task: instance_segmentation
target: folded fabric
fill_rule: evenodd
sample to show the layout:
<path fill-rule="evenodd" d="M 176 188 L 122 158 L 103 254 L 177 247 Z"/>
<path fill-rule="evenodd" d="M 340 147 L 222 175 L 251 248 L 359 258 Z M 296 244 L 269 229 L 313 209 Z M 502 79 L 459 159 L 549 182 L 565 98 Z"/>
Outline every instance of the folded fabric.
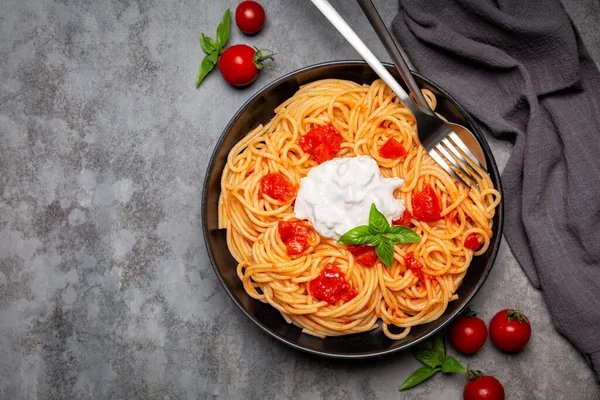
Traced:
<path fill-rule="evenodd" d="M 400 11 L 393 23 L 394 32 L 418 71 L 445 89 L 496 137 L 514 141 L 514 149 L 502 175 L 505 199 L 505 236 L 514 254 L 534 286 L 541 289 L 557 329 L 587 357 L 600 381 L 600 73 L 587 52 L 576 30 L 559 0 L 535 1 L 507 0 L 448 0 L 438 1 L 400 0 Z"/>

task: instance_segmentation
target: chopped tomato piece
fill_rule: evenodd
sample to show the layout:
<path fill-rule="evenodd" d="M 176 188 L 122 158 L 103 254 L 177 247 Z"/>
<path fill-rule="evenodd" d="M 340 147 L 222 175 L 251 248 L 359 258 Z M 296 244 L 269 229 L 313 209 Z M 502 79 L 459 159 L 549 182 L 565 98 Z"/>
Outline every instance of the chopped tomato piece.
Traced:
<path fill-rule="evenodd" d="M 362 245 L 354 245 L 348 246 L 348 250 L 352 253 L 356 262 L 366 267 L 373 267 L 377 259 L 377 255 L 374 247 L 364 244 Z"/>
<path fill-rule="evenodd" d="M 422 263 L 418 260 L 416 258 L 414 254 L 414 252 L 408 252 L 404 257 L 405 264 L 407 268 L 412 269 L 420 269 L 423 267 Z"/>
<path fill-rule="evenodd" d="M 424 222 L 435 222 L 441 218 L 441 212 L 438 198 L 434 190 L 430 185 L 426 185 L 423 190 L 415 195 L 412 199 L 412 207 L 415 217 Z"/>
<path fill-rule="evenodd" d="M 286 251 L 288 255 L 297 255 L 302 254 L 306 250 L 307 246 L 307 236 L 293 235 L 286 243 Z"/>
<path fill-rule="evenodd" d="M 456 209 L 455 209 L 445 216 L 448 222 L 457 223 L 458 221 L 458 213 Z"/>
<path fill-rule="evenodd" d="M 389 138 L 382 146 L 379 150 L 379 155 L 384 158 L 391 159 L 397 159 L 406 156 L 407 152 L 400 142 L 393 138 Z"/>
<path fill-rule="evenodd" d="M 361 254 L 366 251 L 369 246 L 365 244 L 361 244 L 363 245 L 351 245 L 347 246 L 347 248 L 353 256 L 357 256 L 357 255 Z"/>
<path fill-rule="evenodd" d="M 412 213 L 408 210 L 406 208 L 400 218 L 393 220 L 392 223 L 393 226 L 404 226 L 409 227 L 411 224 Z"/>
<path fill-rule="evenodd" d="M 356 262 L 366 267 L 372 267 L 374 266 L 376 261 L 377 261 L 377 255 L 374 247 L 370 247 L 372 249 L 359 255 L 355 257 Z"/>
<path fill-rule="evenodd" d="M 311 294 L 318 299 L 329 303 L 330 304 L 334 304 L 341 300 L 348 301 L 357 296 L 358 292 L 346 279 L 339 267 L 329 262 L 323 269 L 318 277 L 308 283 L 308 289 Z"/>
<path fill-rule="evenodd" d="M 481 247 L 481 243 L 479 241 L 477 234 L 473 232 L 468 235 L 467 236 L 464 242 L 464 247 L 470 249 L 477 250 Z"/>
<path fill-rule="evenodd" d="M 308 247 L 308 236 L 311 228 L 308 222 L 300 220 L 288 221 L 279 220 L 278 229 L 281 240 L 286 244 L 286 251 L 288 255 L 298 255 L 303 253 Z"/>
<path fill-rule="evenodd" d="M 285 202 L 292 200 L 296 195 L 297 191 L 297 187 L 291 183 L 289 181 L 285 176 L 280 173 L 270 173 L 261 178 L 260 185 L 260 193 L 265 194 L 271 198 Z"/>
<path fill-rule="evenodd" d="M 314 156 L 318 163 L 320 164 L 326 161 L 333 159 L 339 150 L 344 137 L 334 128 L 332 124 L 322 126 L 318 126 L 312 129 L 299 139 L 299 144 L 303 151 Z"/>
<path fill-rule="evenodd" d="M 408 252 L 404 257 L 405 264 L 407 268 L 411 270 L 411 271 L 419 280 L 423 281 L 424 278 L 421 269 L 423 268 L 423 264 L 418 260 L 415 257 L 413 252 Z"/>

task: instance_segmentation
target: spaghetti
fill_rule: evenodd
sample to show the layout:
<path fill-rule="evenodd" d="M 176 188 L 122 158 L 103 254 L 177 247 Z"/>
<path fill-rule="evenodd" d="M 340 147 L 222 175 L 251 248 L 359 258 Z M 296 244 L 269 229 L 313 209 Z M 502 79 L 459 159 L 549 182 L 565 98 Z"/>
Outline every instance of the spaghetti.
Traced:
<path fill-rule="evenodd" d="M 265 125 L 252 129 L 230 152 L 222 175 L 219 205 L 219 227 L 226 230 L 229 250 L 238 263 L 237 272 L 248 295 L 276 308 L 286 321 L 302 328 L 303 332 L 320 337 L 345 335 L 373 330 L 381 326 L 384 334 L 393 340 L 407 336 L 411 327 L 433 321 L 443 314 L 449 302 L 457 298 L 456 291 L 463 279 L 473 257 L 487 251 L 492 233 L 492 219 L 501 197 L 486 174 L 478 186 L 468 191 L 432 160 L 418 141 L 413 115 L 383 82 L 378 80 L 371 85 L 361 85 L 350 81 L 329 79 L 314 82 L 301 87 L 296 94 L 275 109 L 275 116 Z M 411 228 L 421 236 L 421 242 L 395 245 L 393 265 L 387 268 L 380 260 L 371 268 L 358 263 L 348 247 L 319 236 L 313 229 L 309 229 L 305 247 L 299 255 L 289 255 L 278 228 L 280 221 L 294 221 L 294 196 L 280 201 L 261 192 L 261 180 L 268 174 L 280 173 L 295 187 L 318 162 L 299 145 L 299 139 L 314 127 L 332 125 L 344 138 L 335 157 L 371 156 L 378 164 L 383 177 L 401 177 L 406 183 L 394 192 L 395 197 L 403 200 L 409 212 L 414 195 L 429 187 L 433 189 L 441 207 L 440 220 L 425 222 L 414 217 L 410 219 Z M 337 266 L 356 295 L 333 303 L 318 299 L 310 289 L 310 282 L 317 280 L 323 270 Z M 406 149 L 406 155 L 398 159 L 382 158 L 380 150 L 391 137 Z M 436 98 L 431 92 L 423 90 L 428 102 L 435 110 Z M 482 244 L 476 251 L 464 245 L 472 243 L 474 238 Z"/>

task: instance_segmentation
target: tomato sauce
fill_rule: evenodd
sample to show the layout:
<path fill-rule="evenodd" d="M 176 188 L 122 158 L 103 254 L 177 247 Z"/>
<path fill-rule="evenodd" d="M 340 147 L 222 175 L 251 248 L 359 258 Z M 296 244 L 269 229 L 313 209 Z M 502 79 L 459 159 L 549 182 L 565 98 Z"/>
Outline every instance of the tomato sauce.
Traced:
<path fill-rule="evenodd" d="M 311 229 L 311 227 L 307 221 L 300 220 L 286 221 L 280 220 L 278 224 L 278 231 L 282 241 L 286 244 L 286 251 L 288 255 L 298 255 L 304 253 L 309 246 L 308 241 L 308 237 Z"/>
<path fill-rule="evenodd" d="M 400 142 L 393 138 L 389 138 L 382 146 L 379 150 L 379 155 L 384 158 L 391 159 L 397 159 L 406 156 L 407 152 Z"/>
<path fill-rule="evenodd" d="M 366 267 L 373 267 L 377 259 L 377 255 L 374 247 L 365 244 L 361 245 L 352 245 L 348 246 L 348 249 L 353 256 L 355 261 L 360 264 Z"/>
<path fill-rule="evenodd" d="M 435 222 L 441 218 L 441 211 L 438 198 L 434 190 L 430 185 L 426 185 L 421 192 L 417 193 L 412 199 L 412 208 L 415 217 L 424 222 Z"/>
<path fill-rule="evenodd" d="M 318 277 L 309 282 L 308 287 L 310 294 L 322 301 L 326 301 L 330 304 L 334 304 L 341 300 L 344 301 L 348 301 L 357 296 L 358 292 L 345 278 L 341 270 L 335 265 L 329 262 L 323 269 Z"/>
<path fill-rule="evenodd" d="M 285 176 L 280 173 L 270 173 L 261 178 L 260 185 L 260 193 L 268 196 L 276 200 L 287 202 L 291 200 L 296 196 L 297 190 L 297 186 L 292 184 Z"/>
<path fill-rule="evenodd" d="M 313 156 L 319 164 L 333 159 L 339 150 L 344 137 L 334 128 L 332 124 L 322 126 L 318 126 L 312 129 L 299 139 L 299 144 L 303 151 Z"/>
<path fill-rule="evenodd" d="M 464 242 L 464 247 L 470 249 L 477 250 L 481 247 L 481 243 L 479 241 L 477 234 L 473 232 L 468 235 L 467 236 Z"/>
<path fill-rule="evenodd" d="M 423 268 L 423 264 L 418 260 L 417 260 L 413 252 L 409 252 L 404 256 L 405 266 L 421 281 L 425 280 L 423 274 L 421 270 Z"/>
<path fill-rule="evenodd" d="M 450 223 L 458 223 L 458 213 L 456 209 L 455 209 L 446 215 L 446 220 Z"/>
<path fill-rule="evenodd" d="M 405 209 L 403 213 L 400 218 L 393 220 L 392 223 L 393 226 L 402 226 L 409 227 L 411 226 L 411 222 L 412 214 L 409 210 Z"/>

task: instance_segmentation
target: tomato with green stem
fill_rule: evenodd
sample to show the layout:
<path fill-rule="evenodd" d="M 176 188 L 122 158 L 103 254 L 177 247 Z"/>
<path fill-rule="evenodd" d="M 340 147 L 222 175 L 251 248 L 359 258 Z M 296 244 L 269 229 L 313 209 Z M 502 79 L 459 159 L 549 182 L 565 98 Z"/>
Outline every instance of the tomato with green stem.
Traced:
<path fill-rule="evenodd" d="M 465 313 L 457 318 L 452 324 L 450 328 L 449 337 L 452 344 L 456 350 L 464 354 L 472 354 L 480 350 L 485 343 L 487 336 L 487 329 L 486 325 L 472 310 L 468 309 Z"/>
<path fill-rule="evenodd" d="M 466 371 L 469 381 L 465 386 L 463 392 L 463 400 L 505 400 L 505 393 L 502 384 L 495 378 L 488 375 L 484 375 L 481 371 L 471 370 Z"/>
<path fill-rule="evenodd" d="M 233 86 L 244 86 L 250 84 L 257 78 L 259 71 L 265 67 L 263 63 L 266 60 L 273 60 L 274 53 L 270 52 L 263 55 L 263 50 L 242 44 L 238 44 L 228 47 L 222 54 L 219 61 L 219 69 L 224 79 Z"/>
<path fill-rule="evenodd" d="M 531 336 L 531 326 L 529 321 L 523 313 L 517 310 L 511 309 L 506 309 L 497 313 L 492 319 L 489 326 L 491 340 L 497 348 L 506 352 L 516 352 L 524 348 L 529 341 Z"/>

